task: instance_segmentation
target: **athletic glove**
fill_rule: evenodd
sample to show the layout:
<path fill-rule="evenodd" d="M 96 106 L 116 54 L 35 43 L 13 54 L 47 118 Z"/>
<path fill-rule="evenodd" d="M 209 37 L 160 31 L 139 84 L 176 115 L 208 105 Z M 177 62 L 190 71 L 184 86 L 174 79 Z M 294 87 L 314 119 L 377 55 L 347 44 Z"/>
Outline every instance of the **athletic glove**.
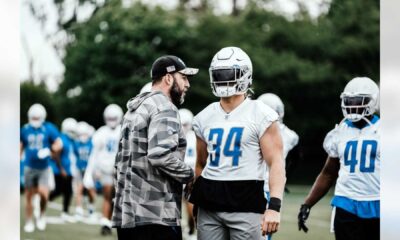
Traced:
<path fill-rule="evenodd" d="M 300 208 L 300 210 L 298 216 L 298 227 L 300 232 L 302 230 L 307 233 L 308 232 L 308 228 L 305 224 L 306 220 L 307 220 L 310 213 L 310 211 L 311 207 L 305 204 L 302 204 Z"/>
<path fill-rule="evenodd" d="M 40 149 L 37 154 L 37 157 L 41 160 L 42 160 L 50 156 L 51 153 L 49 148 L 42 148 L 44 149 Z"/>

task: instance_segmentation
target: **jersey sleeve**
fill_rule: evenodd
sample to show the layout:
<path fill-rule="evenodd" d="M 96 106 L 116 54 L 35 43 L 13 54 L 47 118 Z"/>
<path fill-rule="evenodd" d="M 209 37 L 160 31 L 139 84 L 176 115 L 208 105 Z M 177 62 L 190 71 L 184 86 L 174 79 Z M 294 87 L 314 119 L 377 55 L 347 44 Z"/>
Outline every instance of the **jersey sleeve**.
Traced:
<path fill-rule="evenodd" d="M 102 127 L 98 129 L 94 134 L 92 138 L 92 144 L 94 148 L 96 148 L 101 149 L 103 144 L 103 140 L 105 137 L 104 131 L 103 127 Z"/>
<path fill-rule="evenodd" d="M 323 145 L 324 150 L 327 152 L 328 156 L 334 158 L 338 158 L 339 154 L 338 155 L 337 138 L 337 129 L 333 129 L 327 134 L 324 140 Z"/>
<path fill-rule="evenodd" d="M 289 141 L 287 142 L 289 143 L 288 150 L 290 151 L 292 149 L 298 144 L 299 140 L 299 135 L 298 137 L 297 133 L 290 129 L 286 127 L 285 130 L 286 128 L 287 133 L 286 133 L 288 137 Z"/>
<path fill-rule="evenodd" d="M 261 138 L 267 129 L 273 122 L 277 121 L 279 117 L 277 113 L 274 110 L 263 103 L 261 102 L 259 102 L 257 106 L 256 112 L 259 114 L 257 122 L 257 130 L 259 139 Z"/>
<path fill-rule="evenodd" d="M 192 124 L 193 132 L 194 130 L 195 135 L 205 141 L 205 140 L 202 130 L 199 119 L 199 116 L 197 115 L 198 116 L 194 117 Z"/>
<path fill-rule="evenodd" d="M 20 142 L 22 143 L 23 147 L 26 147 L 26 128 L 24 127 L 22 127 L 20 131 Z"/>
<path fill-rule="evenodd" d="M 55 125 L 54 125 L 50 123 L 49 123 L 46 125 L 49 136 L 50 142 L 53 143 L 56 139 L 60 137 L 60 133 Z"/>

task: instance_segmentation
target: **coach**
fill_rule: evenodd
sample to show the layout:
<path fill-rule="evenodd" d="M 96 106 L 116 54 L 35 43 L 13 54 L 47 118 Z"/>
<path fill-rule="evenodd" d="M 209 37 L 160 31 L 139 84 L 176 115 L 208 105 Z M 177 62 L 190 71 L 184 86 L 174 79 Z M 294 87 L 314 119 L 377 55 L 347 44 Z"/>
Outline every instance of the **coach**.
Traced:
<path fill-rule="evenodd" d="M 152 85 L 152 91 L 142 93 L 127 102 L 128 110 L 123 120 L 118 152 L 116 156 L 115 169 L 115 194 L 112 221 L 113 227 L 117 228 L 118 239 L 182 239 L 181 223 L 181 211 L 182 185 L 192 180 L 194 174 L 190 167 L 183 162 L 186 146 L 186 142 L 177 107 L 183 103 L 186 92 L 190 86 L 188 76 L 197 74 L 198 69 L 187 67 L 181 59 L 175 56 L 167 55 L 159 58 L 153 63 L 151 71 Z"/>

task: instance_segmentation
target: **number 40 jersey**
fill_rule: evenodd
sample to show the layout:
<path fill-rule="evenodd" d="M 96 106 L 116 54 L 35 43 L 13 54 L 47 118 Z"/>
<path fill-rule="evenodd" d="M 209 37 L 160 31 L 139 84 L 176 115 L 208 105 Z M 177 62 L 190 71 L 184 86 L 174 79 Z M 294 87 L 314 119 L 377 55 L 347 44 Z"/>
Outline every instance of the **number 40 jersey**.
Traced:
<path fill-rule="evenodd" d="M 335 191 L 335 196 L 341 196 L 360 201 L 370 201 L 379 200 L 380 192 L 380 139 L 379 128 L 380 122 L 378 116 L 374 116 L 370 124 L 361 129 L 354 126 L 351 121 L 346 120 L 339 125 L 327 134 L 323 144 L 324 148 L 330 157 L 340 159 L 340 168 Z"/>
<path fill-rule="evenodd" d="M 272 123 L 278 119 L 277 113 L 259 100 L 254 100 L 246 99 L 230 113 L 226 113 L 222 108 L 219 102 L 212 103 L 197 115 L 195 117 L 193 123 L 193 128 L 197 136 L 201 138 L 207 144 L 208 156 L 206 165 L 202 172 L 202 177 L 212 180 L 223 181 L 258 180 L 262 181 L 266 168 L 266 164 L 262 157 L 260 146 L 260 139 L 266 130 Z"/>

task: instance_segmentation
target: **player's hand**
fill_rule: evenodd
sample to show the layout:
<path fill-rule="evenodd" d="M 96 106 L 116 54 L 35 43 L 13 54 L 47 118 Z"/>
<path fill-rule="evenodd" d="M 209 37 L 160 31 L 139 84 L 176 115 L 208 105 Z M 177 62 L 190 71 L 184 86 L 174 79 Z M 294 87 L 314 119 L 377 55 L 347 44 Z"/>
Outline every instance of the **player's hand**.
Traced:
<path fill-rule="evenodd" d="M 49 148 L 43 148 L 39 150 L 37 154 L 37 157 L 41 160 L 42 160 L 50 156 L 51 153 Z"/>
<path fill-rule="evenodd" d="M 264 236 L 267 234 L 271 234 L 277 232 L 279 228 L 280 220 L 280 212 L 274 211 L 276 210 L 267 209 L 264 214 L 262 223 L 261 224 L 262 235 Z"/>
<path fill-rule="evenodd" d="M 302 230 L 307 233 L 308 229 L 308 228 L 305 224 L 306 220 L 307 220 L 310 213 L 310 211 L 311 207 L 305 204 L 302 204 L 300 208 L 300 210 L 298 216 L 298 227 L 300 232 Z"/>
<path fill-rule="evenodd" d="M 64 178 L 68 177 L 67 176 L 67 174 L 64 168 L 61 168 L 60 171 L 61 176 Z"/>
<path fill-rule="evenodd" d="M 192 192 L 193 188 L 196 178 L 194 178 L 196 177 L 192 178 L 192 180 L 191 180 L 185 185 L 184 192 L 184 197 L 188 202 L 190 197 L 190 196 Z"/>

